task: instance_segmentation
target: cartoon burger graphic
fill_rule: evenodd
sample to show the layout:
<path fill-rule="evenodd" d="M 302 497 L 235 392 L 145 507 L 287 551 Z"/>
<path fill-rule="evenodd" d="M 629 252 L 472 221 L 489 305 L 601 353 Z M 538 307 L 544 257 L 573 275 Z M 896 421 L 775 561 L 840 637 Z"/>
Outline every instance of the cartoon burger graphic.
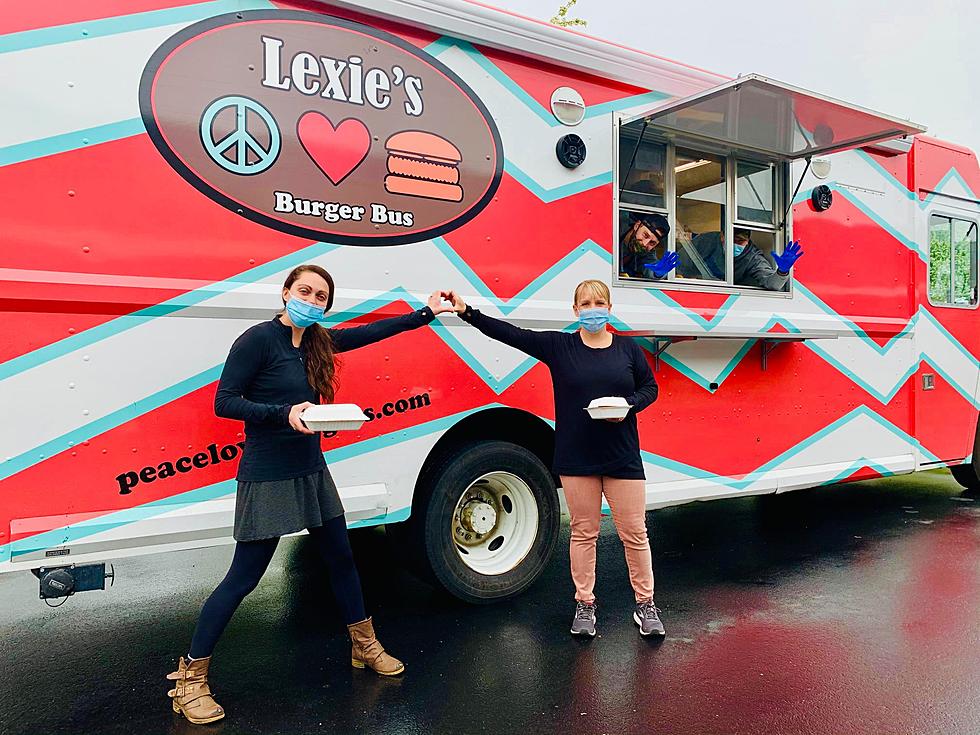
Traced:
<path fill-rule="evenodd" d="M 430 199 L 459 202 L 463 199 L 463 190 L 459 184 L 459 165 L 461 161 L 460 151 L 449 141 L 433 133 L 415 130 L 398 132 L 389 137 L 386 143 L 388 174 L 385 178 L 385 189 L 390 193 Z"/>

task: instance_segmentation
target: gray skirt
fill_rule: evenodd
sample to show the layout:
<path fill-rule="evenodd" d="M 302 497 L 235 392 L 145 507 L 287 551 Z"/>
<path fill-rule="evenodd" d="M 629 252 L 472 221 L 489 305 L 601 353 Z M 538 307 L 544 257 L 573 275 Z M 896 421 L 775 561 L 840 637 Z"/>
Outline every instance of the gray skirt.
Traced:
<path fill-rule="evenodd" d="M 323 525 L 328 521 L 345 514 L 337 489 L 327 468 L 315 473 L 295 479 L 257 482 L 238 481 L 233 535 L 236 541 L 251 541 L 276 537 Z"/>

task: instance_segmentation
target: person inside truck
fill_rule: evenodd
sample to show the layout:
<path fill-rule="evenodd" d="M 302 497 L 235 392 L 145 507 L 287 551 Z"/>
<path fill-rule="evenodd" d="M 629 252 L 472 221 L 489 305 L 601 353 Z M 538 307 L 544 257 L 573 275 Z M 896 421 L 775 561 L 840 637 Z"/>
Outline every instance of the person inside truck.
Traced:
<path fill-rule="evenodd" d="M 186 657 L 180 656 L 178 670 L 167 676 L 176 684 L 169 692 L 174 710 L 196 725 L 222 720 L 226 712 L 214 699 L 208 684 L 208 671 L 213 649 L 238 606 L 259 582 L 271 560 L 281 536 L 306 530 L 329 571 L 329 581 L 352 641 L 351 666 L 389 676 L 401 674 L 405 665 L 384 651 L 375 634 L 371 617 L 367 616 L 359 578 L 350 547 L 343 506 L 321 450 L 320 436 L 304 423 L 303 412 L 319 402 L 332 403 L 338 385 L 335 356 L 429 324 L 437 314 L 453 310 L 444 300 L 449 292 L 434 292 L 425 307 L 411 313 L 348 329 L 328 329 L 319 324 L 332 304 L 335 291 L 332 276 L 318 265 L 300 265 L 291 271 L 282 287 L 283 309 L 271 319 L 248 328 L 233 344 L 222 371 L 213 405 L 217 416 L 244 422 L 246 438 L 238 469 L 234 528 L 235 550 L 228 573 L 203 605 Z"/>
<path fill-rule="evenodd" d="M 717 231 L 710 231 L 694 235 L 686 241 L 677 240 L 677 248 L 680 258 L 678 273 L 681 277 L 708 280 L 725 280 L 724 234 Z"/>
<path fill-rule="evenodd" d="M 670 227 L 666 218 L 659 214 L 636 212 L 629 212 L 625 230 L 621 235 L 620 250 L 621 263 L 620 276 L 626 278 L 639 278 L 653 280 L 662 280 L 677 266 L 678 260 L 676 253 L 667 251 L 666 238 L 670 231 Z"/>
<path fill-rule="evenodd" d="M 751 240 L 751 231 L 737 227 L 733 234 L 734 247 L 733 254 L 734 281 L 736 285 L 759 287 L 773 291 L 785 290 L 789 281 L 790 271 L 797 260 L 804 254 L 798 241 L 792 241 L 787 244 L 782 254 L 771 253 L 773 264 Z"/>
<path fill-rule="evenodd" d="M 591 637 L 596 634 L 596 599 L 594 593 L 597 548 L 603 495 L 607 500 L 624 549 L 635 599 L 632 618 L 642 636 L 666 634 L 654 600 L 654 576 L 645 520 L 646 496 L 644 466 L 641 458 L 636 415 L 658 399 L 658 387 L 645 354 L 634 339 L 608 332 L 612 297 L 608 285 L 598 280 L 585 280 L 574 289 L 572 308 L 580 328 L 573 332 L 528 330 L 490 317 L 466 304 L 462 297 L 452 291 L 448 295 L 458 316 L 491 338 L 522 351 L 548 365 L 552 377 L 556 419 L 553 470 L 559 476 L 571 517 L 570 569 L 577 601 L 570 633 Z M 619 409 L 616 417 L 592 418 L 586 408 L 598 398 L 610 399 Z"/>

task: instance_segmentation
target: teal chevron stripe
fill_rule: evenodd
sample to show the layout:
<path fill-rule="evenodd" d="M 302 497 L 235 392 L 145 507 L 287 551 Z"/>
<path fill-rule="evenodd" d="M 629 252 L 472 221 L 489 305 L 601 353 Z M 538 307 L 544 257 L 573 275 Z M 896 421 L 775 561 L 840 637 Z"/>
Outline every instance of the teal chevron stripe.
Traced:
<path fill-rule="evenodd" d="M 564 271 L 588 253 L 596 255 L 604 261 L 611 264 L 612 255 L 591 239 L 586 240 L 544 271 L 508 301 L 497 297 L 489 287 L 453 249 L 450 243 L 442 237 L 432 240 L 435 246 L 457 269 L 471 287 L 504 314 L 508 315 L 525 303 L 531 300 L 534 294 L 557 278 Z"/>
<path fill-rule="evenodd" d="M 102 334 L 89 336 L 85 332 L 77 337 L 89 340 L 69 345 L 56 344 L 45 354 L 38 356 L 43 350 L 25 356 L 36 364 L 69 352 L 87 344 L 155 317 L 171 313 L 181 307 L 198 303 L 209 295 L 264 276 L 337 247 L 320 243 L 230 280 L 178 297 L 174 303 L 154 307 L 151 314 L 144 314 L 134 323 L 122 318 L 106 325 Z M 0 479 L 41 461 L 41 457 L 67 448 L 69 442 L 83 441 L 140 415 L 130 412 L 110 415 L 0 465 Z M 461 268 L 461 273 L 478 292 L 491 295 L 490 302 L 509 313 L 539 289 L 556 278 L 586 253 L 596 254 L 608 262 L 611 256 L 592 241 L 587 241 L 544 273 L 508 303 L 498 299 L 470 268 Z M 487 385 L 499 394 L 511 386 L 537 363 L 533 358 L 527 358 L 503 377 L 497 379 L 462 344 L 447 326 L 434 321 L 431 327 Z M 814 341 L 808 341 L 806 345 L 871 395 L 887 405 L 918 368 L 914 364 L 890 391 L 882 393 Z M 422 305 L 402 288 L 374 297 L 352 309 L 332 315 L 324 324 L 333 325 L 381 308 L 395 299 L 405 300 L 415 306 Z M 710 391 L 710 382 L 723 383 L 754 343 L 749 340 L 723 370 L 715 381 L 708 381 L 679 360 L 666 353 L 662 356 L 665 362 L 703 388 Z M 210 382 L 217 376 L 205 381 L 202 374 L 156 394 L 141 405 L 144 412 L 162 405 L 161 400 L 173 400 Z M 948 374 L 936 368 L 974 406 L 977 402 L 975 395 L 949 378 Z M 769 324 L 779 323 L 791 330 L 797 329 L 788 319 L 779 318 Z M 453 251 L 443 239 L 435 243 L 445 254 Z M 897 336 L 884 348 L 875 347 L 881 355 L 897 343 Z M 942 330 L 953 344 L 958 344 L 947 331 Z M 621 322 L 620 329 L 629 330 L 629 325 Z M 8 362 L 0 368 L 12 369 Z M 456 265 L 465 265 L 458 258 Z M 673 307 L 685 312 L 679 305 Z"/>
<path fill-rule="evenodd" d="M 798 280 L 795 284 L 796 291 L 816 306 L 824 313 L 837 319 L 849 329 L 858 338 L 881 355 L 887 355 L 898 342 L 908 336 L 914 331 L 917 315 L 913 315 L 902 329 L 889 339 L 883 347 L 874 340 L 868 336 L 866 332 L 854 322 L 836 312 Z"/>
<path fill-rule="evenodd" d="M 913 364 L 909 367 L 905 374 L 898 379 L 893 387 L 888 392 L 883 393 L 859 376 L 850 368 L 819 345 L 820 340 L 808 340 L 803 344 L 815 353 L 871 395 L 878 399 L 882 404 L 888 404 L 917 370 L 917 366 Z"/>
<path fill-rule="evenodd" d="M 852 194 L 836 182 L 829 182 L 827 185 L 832 191 L 841 196 L 876 224 L 919 257 L 923 262 L 928 262 L 928 257 L 924 247 L 907 237 Z M 793 201 L 794 205 L 807 201 L 811 196 L 813 189 L 812 188 L 799 192 Z"/>
<path fill-rule="evenodd" d="M 921 305 L 915 317 L 923 317 L 928 321 L 959 351 L 976 367 L 980 370 L 980 361 L 961 344 L 936 318 L 925 306 Z"/>
<path fill-rule="evenodd" d="M 854 153 L 864 162 L 877 172 L 881 178 L 891 185 L 892 187 L 901 197 L 913 202 L 917 200 L 916 195 L 900 182 L 885 168 L 868 153 L 861 149 L 855 149 Z"/>
<path fill-rule="evenodd" d="M 869 154 L 858 148 L 855 152 L 859 157 L 872 168 L 904 198 L 917 204 L 920 209 L 925 210 L 937 198 L 937 194 L 931 193 L 921 200 L 903 184 Z M 935 191 L 942 191 L 947 184 L 954 179 L 959 181 L 965 191 L 969 192 L 975 197 L 979 196 L 955 167 L 951 168 L 935 186 Z"/>
<path fill-rule="evenodd" d="M 853 463 L 845 470 L 834 477 L 821 483 L 822 486 L 836 484 L 845 480 L 861 469 L 866 468 L 871 469 L 883 477 L 893 476 L 895 473 L 876 463 L 869 461 L 866 457 L 861 457 Z"/>
<path fill-rule="evenodd" d="M 145 133 L 145 126 L 140 118 L 126 120 L 68 133 L 0 148 L 0 166 L 4 166 L 53 155 L 97 144 L 119 140 Z"/>
<path fill-rule="evenodd" d="M 69 544 L 86 537 L 177 510 L 183 507 L 223 497 L 235 492 L 236 484 L 234 480 L 226 480 L 187 492 L 82 521 L 70 526 L 57 528 L 0 546 L 0 562 L 8 561 L 15 557 L 43 550 L 47 548 Z"/>
<path fill-rule="evenodd" d="M 168 315 L 244 284 L 261 280 L 270 275 L 329 252 L 339 246 L 323 243 L 318 243 L 227 280 L 183 294 L 171 300 L 129 316 L 119 318 L 0 365 L 0 380 L 60 357 L 159 317 Z M 72 444 L 90 439 L 214 381 L 220 374 L 220 365 L 156 393 L 126 409 L 108 415 L 0 464 L 0 480 L 40 462 L 54 453 L 68 449 Z M 498 394 L 507 389 L 537 363 L 529 357 L 500 379 L 495 379 L 444 325 L 434 321 L 430 326 L 458 354 L 460 358 Z M 331 326 L 379 309 L 394 300 L 404 300 L 416 307 L 423 305 L 399 287 L 383 295 L 378 295 L 351 309 L 333 314 L 323 324 Z M 607 259 L 609 255 L 594 243 L 588 241 L 547 271 L 553 279 L 587 252 L 597 252 Z M 481 283 L 475 273 L 470 270 L 464 276 Z"/>
<path fill-rule="evenodd" d="M 389 434 L 384 434 L 342 447 L 325 451 L 323 455 L 328 464 L 352 459 L 376 451 L 394 446 L 423 437 L 438 433 L 450 428 L 461 420 L 471 415 L 488 409 L 505 407 L 504 404 L 493 402 L 408 427 Z"/>
<path fill-rule="evenodd" d="M 204 487 L 84 521 L 72 526 L 55 529 L 0 546 L 0 562 L 8 561 L 13 557 L 68 543 L 95 534 L 201 502 L 227 496 L 235 491 L 235 480 L 227 480 Z M 921 443 L 865 406 L 859 406 L 798 444 L 739 479 L 714 473 L 645 451 L 641 452 L 643 462 L 697 479 L 713 481 L 736 490 L 743 490 L 769 472 L 859 416 L 866 416 L 917 450 L 930 461 L 939 461 L 937 457 L 924 448 Z M 371 438 L 355 444 L 324 452 L 327 463 L 343 461 L 445 430 L 464 417 L 483 410 L 500 407 L 505 404 L 491 403 L 386 435 Z M 407 519 L 410 508 L 402 508 L 348 525 L 353 528 Z M 889 473 L 884 468 L 870 464 L 863 457 L 837 479 L 843 479 L 861 467 L 868 466 L 883 474 Z"/>
<path fill-rule="evenodd" d="M 328 253 L 340 246 L 321 242 L 316 243 L 222 281 L 215 282 L 201 288 L 192 290 L 171 299 L 112 320 L 0 364 L 0 381 L 27 370 L 143 324 L 153 319 L 173 314 L 187 307 L 198 305 L 209 299 L 244 285 L 260 281 L 274 274 Z"/>
<path fill-rule="evenodd" d="M 719 475 L 646 451 L 640 452 L 645 463 L 695 478 L 713 481 L 736 490 L 744 490 L 771 471 L 838 429 L 849 423 L 859 416 L 866 416 L 917 450 L 929 461 L 939 461 L 937 457 L 926 449 L 919 441 L 894 425 L 866 406 L 862 405 L 812 435 L 805 440 L 756 468 L 739 479 L 727 476 Z"/>
<path fill-rule="evenodd" d="M 410 506 L 405 508 L 397 509 L 374 517 L 353 522 L 347 524 L 350 529 L 382 525 L 401 522 L 406 520 L 410 517 L 411 511 Z"/>
<path fill-rule="evenodd" d="M 740 294 L 730 294 L 718 308 L 716 313 L 709 321 L 696 312 L 683 307 L 664 290 L 652 287 L 644 290 L 672 310 L 681 312 L 708 333 L 719 324 L 721 320 L 734 306 Z"/>
<path fill-rule="evenodd" d="M 0 481 L 40 462 L 46 458 L 115 428 L 180 398 L 219 379 L 223 363 L 148 396 L 92 422 L 87 423 L 68 433 L 0 463 Z M 400 288 L 389 291 L 385 298 L 374 297 L 349 310 L 331 315 L 330 319 L 323 321 L 325 326 L 331 326 L 383 307 L 397 300 L 406 300 L 415 307 L 423 305 Z"/>
<path fill-rule="evenodd" d="M 74 446 L 117 427 L 176 400 L 220 378 L 221 366 L 219 365 L 186 379 L 93 421 L 24 453 L 14 456 L 0 464 L 0 481 L 40 462 L 46 458 L 69 449 Z"/>
<path fill-rule="evenodd" d="M 466 54 L 490 76 L 509 91 L 528 109 L 533 112 L 545 123 L 551 127 L 563 127 L 548 108 L 547 109 L 469 42 L 443 36 L 425 47 L 425 51 L 436 58 L 447 50 L 454 48 Z M 672 96 L 662 91 L 652 91 L 586 107 L 585 119 L 596 117 L 616 111 L 644 105 L 650 105 L 663 100 L 668 99 Z"/>
<path fill-rule="evenodd" d="M 432 322 L 431 327 L 450 347 L 465 364 L 498 395 L 506 390 L 536 365 L 538 361 L 534 358 L 528 357 L 521 362 L 508 373 L 498 379 L 486 368 L 479 361 L 454 335 L 451 328 L 438 322 Z"/>
<path fill-rule="evenodd" d="M 544 203 L 551 203 L 560 199 L 582 193 L 600 186 L 612 184 L 612 170 L 578 180 L 550 189 L 544 187 L 537 182 L 529 175 L 524 172 L 511 159 L 505 159 L 504 170 L 523 186 Z"/>
<path fill-rule="evenodd" d="M 962 187 L 975 198 L 980 198 L 980 193 L 974 191 L 961 174 L 953 166 L 936 185 L 935 190 L 939 193 L 945 188 L 949 181 L 958 180 Z M 919 204 L 920 208 L 924 210 L 934 201 L 940 196 L 934 193 L 929 193 Z"/>
<path fill-rule="evenodd" d="M 58 545 L 68 544 L 81 538 L 109 530 L 202 502 L 227 496 L 235 492 L 237 486 L 235 480 L 227 480 L 203 487 L 80 522 L 71 526 L 54 529 L 4 545 L 0 545 L 0 562 L 7 561 L 11 558 Z M 324 457 L 328 463 L 342 461 L 438 432 L 448 428 L 466 416 L 479 411 L 503 406 L 497 403 L 491 403 L 418 425 L 405 430 L 368 439 L 355 444 L 324 452 Z M 354 527 L 407 519 L 410 508 L 398 510 L 348 525 Z"/>
<path fill-rule="evenodd" d="M 959 384 L 946 369 L 939 365 L 937 361 L 924 353 L 920 353 L 919 360 L 927 364 L 937 371 L 952 387 L 976 409 L 980 409 L 980 401 L 978 401 L 975 388 L 971 390 Z"/>
<path fill-rule="evenodd" d="M 86 21 L 0 35 L 0 54 L 45 46 L 85 40 L 134 31 L 183 23 L 187 24 L 220 14 L 244 10 L 273 8 L 274 4 L 261 0 L 215 0 L 189 5 Z"/>

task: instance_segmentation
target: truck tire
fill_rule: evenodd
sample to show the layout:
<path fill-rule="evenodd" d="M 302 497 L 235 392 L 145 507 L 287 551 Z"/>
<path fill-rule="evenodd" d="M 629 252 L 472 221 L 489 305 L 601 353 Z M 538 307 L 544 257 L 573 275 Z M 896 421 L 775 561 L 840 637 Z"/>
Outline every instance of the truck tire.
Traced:
<path fill-rule="evenodd" d="M 423 473 L 419 480 L 411 519 L 391 529 L 399 552 L 410 556 L 417 571 L 452 595 L 469 603 L 484 604 L 509 598 L 526 590 L 543 572 L 556 546 L 560 521 L 560 506 L 552 476 L 538 457 L 524 447 L 504 441 L 475 441 L 458 446 L 439 457 Z"/>
<path fill-rule="evenodd" d="M 977 473 L 976 469 L 972 463 L 969 462 L 964 464 L 952 466 L 949 468 L 955 480 L 972 495 L 980 492 L 980 478 Z"/>

